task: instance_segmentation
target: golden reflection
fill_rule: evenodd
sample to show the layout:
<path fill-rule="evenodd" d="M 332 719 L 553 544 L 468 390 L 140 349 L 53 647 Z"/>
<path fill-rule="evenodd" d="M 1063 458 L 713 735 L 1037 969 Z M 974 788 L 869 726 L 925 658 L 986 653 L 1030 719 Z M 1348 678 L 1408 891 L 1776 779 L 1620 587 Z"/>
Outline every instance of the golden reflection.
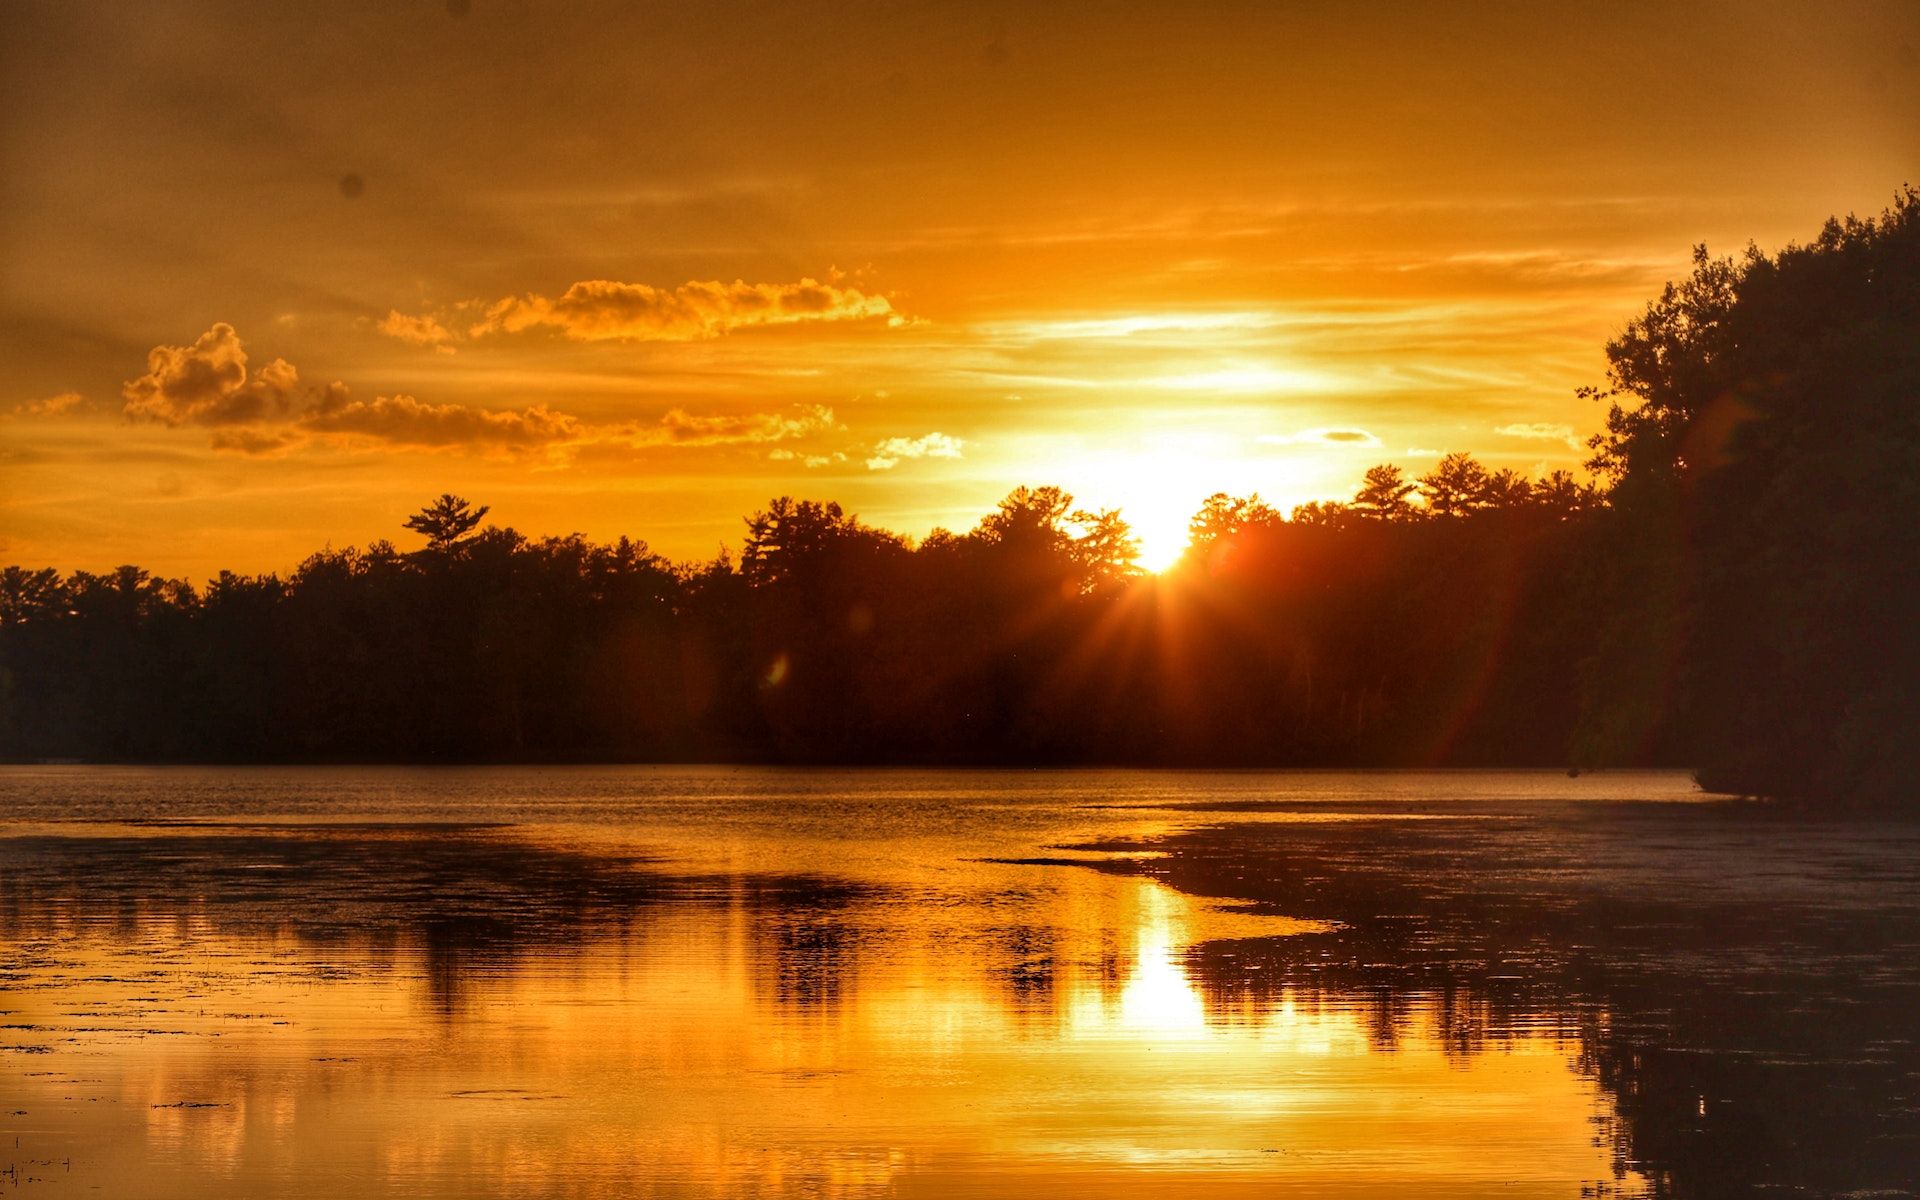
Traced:
<path fill-rule="evenodd" d="M 1203 1001 L 1188 979 L 1184 968 L 1174 960 L 1176 928 L 1173 910 L 1186 900 L 1159 886 L 1144 886 L 1136 929 L 1135 959 L 1132 972 L 1120 993 L 1121 1023 L 1128 1029 L 1160 1034 L 1194 1035 L 1205 1031 L 1206 1015 Z"/>
<path fill-rule="evenodd" d="M 892 889 L 728 871 L 669 901 L 591 921 L 514 930 L 452 924 L 303 936 L 291 918 L 260 925 L 205 898 L 157 895 L 108 922 L 59 905 L 22 913 L 0 946 L 31 982 L 9 995 L 3 1070 L 25 1155 L 72 1162 L 73 1189 L 149 1195 L 690 1195 L 1221 1194 L 1417 1185 L 1553 1196 L 1614 1175 L 1592 1125 L 1609 1111 L 1594 1079 L 1574 1068 L 1578 1044 L 1551 1025 L 1504 1028 L 1482 1011 L 1489 1053 L 1461 1054 L 1439 997 L 1412 997 L 1383 1042 L 1375 998 L 1234 980 L 1201 986 L 1192 952 L 1200 942 L 1308 934 L 1319 926 L 1222 908 L 1150 881 L 1067 864 L 963 863 L 920 846 L 920 860 L 895 848 Z M 705 846 L 710 858 L 754 857 L 747 833 Z M 856 881 L 872 847 L 841 856 Z"/>

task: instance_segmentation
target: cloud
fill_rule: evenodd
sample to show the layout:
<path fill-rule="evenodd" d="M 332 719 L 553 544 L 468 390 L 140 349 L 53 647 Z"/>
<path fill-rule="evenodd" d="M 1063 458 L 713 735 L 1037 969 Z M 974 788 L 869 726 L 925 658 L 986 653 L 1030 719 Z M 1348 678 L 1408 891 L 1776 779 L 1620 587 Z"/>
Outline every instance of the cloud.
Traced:
<path fill-rule="evenodd" d="M 657 425 L 637 427 L 629 436 L 636 444 L 656 444 L 701 445 L 776 442 L 838 428 L 833 409 L 821 406 L 803 406 L 793 414 L 729 414 L 697 416 L 675 409 L 664 415 Z"/>
<path fill-rule="evenodd" d="M 433 404 L 405 394 L 352 401 L 338 385 L 327 401 L 298 415 L 276 438 L 262 437 L 257 447 L 236 436 L 216 447 L 250 453 L 273 453 L 308 438 L 350 445 L 373 443 L 400 449 L 457 450 L 513 457 L 537 455 L 561 460 L 586 447 L 625 449 L 762 444 L 795 439 L 837 428 L 831 408 L 802 407 L 793 412 L 697 415 L 676 408 L 654 421 L 594 422 L 540 404 L 521 409 L 490 409 L 458 404 Z"/>
<path fill-rule="evenodd" d="M 298 447 L 306 440 L 300 433 L 286 429 L 260 428 L 240 426 L 219 429 L 213 434 L 210 444 L 215 450 L 254 456 L 276 456 Z"/>
<path fill-rule="evenodd" d="M 252 373 L 241 341 L 231 325 L 218 322 L 190 346 L 156 346 L 148 354 L 148 373 L 123 385 L 124 412 L 130 419 L 154 421 L 166 425 L 196 424 L 218 426 L 256 421 L 288 412 L 298 380 L 296 370 L 281 358 Z"/>
<path fill-rule="evenodd" d="M 1192 335 L 1219 334 L 1222 344 L 1237 344 L 1247 330 L 1269 329 L 1281 323 L 1280 315 L 1270 312 L 1240 311 L 1136 314 L 1090 318 L 1064 318 L 990 322 L 974 327 L 980 335 L 992 340 L 1020 343 L 1037 341 L 1135 339 L 1159 342 L 1174 334 L 1183 345 L 1196 340 Z"/>
<path fill-rule="evenodd" d="M 1547 440 L 1563 442 L 1577 451 L 1582 446 L 1569 425 L 1542 423 L 1507 424 L 1493 430 L 1499 435 L 1532 440 Z"/>
<path fill-rule="evenodd" d="M 8 415 L 48 417 L 61 415 L 70 412 L 84 403 L 84 398 L 79 392 L 65 392 L 39 400 L 24 402 L 14 405 Z"/>
<path fill-rule="evenodd" d="M 126 415 L 170 425 L 196 424 L 216 427 L 211 443 L 216 450 L 249 455 L 278 455 L 313 441 L 356 447 L 375 445 L 398 449 L 455 450 L 506 456 L 540 455 L 563 459 L 588 446 L 632 449 L 777 443 L 839 429 L 832 408 L 801 405 L 788 412 L 693 414 L 677 408 L 654 420 L 595 422 L 543 405 L 502 409 L 426 402 L 406 393 L 355 400 L 342 382 L 297 391 L 296 369 L 279 358 L 257 373 L 249 373 L 244 345 L 231 326 L 218 323 L 190 347 L 157 346 L 149 355 L 149 373 L 125 385 Z"/>
<path fill-rule="evenodd" d="M 393 309 L 376 327 L 381 333 L 416 346 L 430 346 L 441 352 L 454 353 L 453 348 L 448 343 L 453 340 L 453 333 L 432 316 L 412 316 Z"/>
<path fill-rule="evenodd" d="M 710 339 L 740 328 L 815 322 L 885 320 L 890 324 L 906 323 L 887 297 L 830 279 L 824 282 L 808 277 L 793 283 L 694 281 L 669 289 L 605 279 L 575 282 L 558 299 L 535 294 L 505 298 L 487 307 L 483 318 L 467 330 L 475 338 L 546 328 L 578 341 L 688 341 Z"/>
<path fill-rule="evenodd" d="M 1382 444 L 1379 438 L 1370 432 L 1356 429 L 1330 428 L 1315 428 L 1291 434 L 1274 434 L 1260 435 L 1256 440 L 1263 444 L 1278 445 L 1320 445 L 1366 447 L 1377 447 Z"/>
<path fill-rule="evenodd" d="M 962 457 L 963 440 L 935 431 L 914 439 L 898 437 L 883 440 L 874 447 L 872 455 L 866 459 L 867 469 L 876 471 L 893 469 L 903 459 L 934 458 L 956 459 Z"/>
<path fill-rule="evenodd" d="M 575 417 L 537 405 L 521 410 L 491 410 L 456 404 L 429 404 L 405 394 L 364 401 L 348 401 L 308 412 L 301 416 L 298 428 L 310 434 L 373 439 L 393 446 L 431 448 L 456 447 L 524 452 L 586 441 L 587 427 Z"/>

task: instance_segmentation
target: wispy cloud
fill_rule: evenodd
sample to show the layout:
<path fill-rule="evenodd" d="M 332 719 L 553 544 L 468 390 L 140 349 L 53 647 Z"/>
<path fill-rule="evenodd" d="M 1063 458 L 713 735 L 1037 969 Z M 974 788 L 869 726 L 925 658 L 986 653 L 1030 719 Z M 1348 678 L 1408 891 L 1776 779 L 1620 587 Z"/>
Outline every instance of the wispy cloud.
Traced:
<path fill-rule="evenodd" d="M 578 418 L 538 405 L 520 410 L 491 410 L 456 404 L 426 404 L 407 394 L 363 400 L 349 400 L 308 411 L 299 418 L 298 431 L 311 435 L 367 438 L 387 445 L 426 448 L 463 448 L 523 452 L 576 444 L 586 439 L 589 429 Z"/>
<path fill-rule="evenodd" d="M 975 332 L 986 339 L 1022 342 L 1037 342 L 1067 340 L 1103 340 L 1238 332 L 1271 328 L 1284 323 L 1281 314 L 1268 311 L 1234 311 L 1145 314 L 990 322 L 975 327 Z"/>
<path fill-rule="evenodd" d="M 1277 367 L 1265 364 L 1246 364 L 1198 370 L 1191 373 L 1159 376 L 1139 381 L 1145 385 L 1166 390 L 1242 394 L 1345 390 L 1348 382 L 1318 371 Z"/>
<path fill-rule="evenodd" d="M 15 405 L 8 411 L 8 415 L 28 417 L 53 417 L 71 412 L 84 404 L 84 397 L 79 392 L 64 392 L 44 399 L 23 402 Z"/>
<path fill-rule="evenodd" d="M 1493 431 L 1497 434 L 1520 439 L 1562 442 L 1576 450 L 1582 447 L 1572 427 L 1564 424 L 1536 423 L 1519 423 L 1500 426 Z"/>
<path fill-rule="evenodd" d="M 800 406 L 789 413 L 728 414 L 696 416 L 677 409 L 669 412 L 654 426 L 626 427 L 626 438 L 638 444 L 702 445 L 768 443 L 797 438 L 838 428 L 833 409 L 822 406 Z"/>
<path fill-rule="evenodd" d="M 1256 440 L 1261 443 L 1272 445 L 1319 445 L 1345 447 L 1378 447 L 1383 443 L 1375 434 L 1364 430 L 1345 428 L 1316 428 L 1289 434 L 1272 434 L 1260 435 Z"/>

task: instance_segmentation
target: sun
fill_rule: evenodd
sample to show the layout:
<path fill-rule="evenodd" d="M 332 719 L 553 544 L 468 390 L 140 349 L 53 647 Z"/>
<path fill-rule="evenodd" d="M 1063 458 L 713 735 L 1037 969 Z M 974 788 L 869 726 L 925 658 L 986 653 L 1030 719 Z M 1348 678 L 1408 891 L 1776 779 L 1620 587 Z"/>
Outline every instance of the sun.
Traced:
<path fill-rule="evenodd" d="M 1209 496 L 1222 491 L 1238 496 L 1257 491 L 1271 501 L 1297 491 L 1299 465 L 1288 457 L 1276 455 L 1249 439 L 1189 430 L 1161 430 L 1104 448 L 1079 446 L 1066 485 L 1084 508 L 1118 508 L 1139 543 L 1138 566 L 1157 575 L 1175 566 L 1189 547 L 1189 524 Z"/>
<path fill-rule="evenodd" d="M 1163 573 L 1175 566 L 1188 548 L 1191 512 L 1169 507 L 1144 509 L 1138 514 L 1129 509 L 1123 509 L 1141 548 L 1136 562 L 1142 569 L 1155 574 Z M 1193 506 L 1196 511 L 1200 506 L 1197 500 Z"/>
<path fill-rule="evenodd" d="M 1046 479 L 1072 494 L 1075 509 L 1093 511 L 1117 509 L 1139 546 L 1135 562 L 1142 570 L 1159 575 L 1178 565 L 1190 545 L 1190 522 L 1212 495 L 1257 496 L 1283 512 L 1306 500 L 1351 493 L 1349 479 L 1359 476 L 1358 460 L 1374 450 L 1270 435 L 1269 430 L 1297 428 L 1310 419 L 1304 414 L 1254 420 L 1244 414 L 1191 408 L 1182 412 L 1162 411 L 1132 427 L 1104 428 L 1064 436 L 1036 436 L 1003 451 L 993 470 L 1001 478 Z M 1108 426 L 1119 424 L 1110 414 L 1102 419 Z"/>

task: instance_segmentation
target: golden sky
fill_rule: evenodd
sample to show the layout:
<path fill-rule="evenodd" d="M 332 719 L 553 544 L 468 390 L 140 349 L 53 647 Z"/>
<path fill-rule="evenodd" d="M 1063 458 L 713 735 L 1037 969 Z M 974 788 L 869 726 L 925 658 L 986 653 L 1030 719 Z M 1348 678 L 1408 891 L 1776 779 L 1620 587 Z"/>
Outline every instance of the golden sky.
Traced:
<path fill-rule="evenodd" d="M 738 544 L 742 515 L 782 492 L 836 500 L 904 533 L 969 526 L 1014 484 L 1060 483 L 1090 506 L 1121 507 L 1162 560 L 1208 492 L 1257 490 L 1280 505 L 1351 493 L 1366 465 L 1391 460 L 1418 473 L 1448 449 L 1524 470 L 1575 466 L 1601 414 L 1572 390 L 1603 378 L 1602 344 L 1704 243 L 1726 251 L 1808 237 L 1831 212 L 1875 212 L 1920 173 L 1920 4 L 1872 3 L 546 5 L 498 0 L 123 4 L 13 0 L 0 46 L 0 561 L 95 570 L 130 561 L 167 573 L 286 569 L 313 548 L 391 537 L 426 497 L 453 489 L 526 532 L 640 536 L 676 558 Z"/>

